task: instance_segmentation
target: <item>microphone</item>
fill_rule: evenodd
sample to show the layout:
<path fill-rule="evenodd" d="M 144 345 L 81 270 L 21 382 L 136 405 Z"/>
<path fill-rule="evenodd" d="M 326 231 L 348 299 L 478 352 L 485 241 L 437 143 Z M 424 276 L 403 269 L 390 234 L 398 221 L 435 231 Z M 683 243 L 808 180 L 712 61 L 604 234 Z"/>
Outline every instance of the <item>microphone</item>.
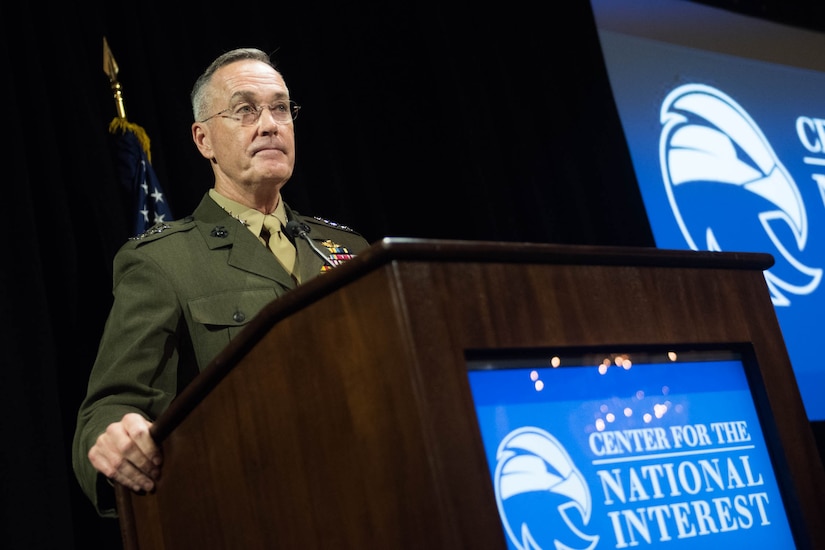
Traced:
<path fill-rule="evenodd" d="M 308 235 L 311 229 L 309 226 L 296 220 L 291 220 L 286 223 L 285 230 L 287 235 L 294 239 L 296 238 L 300 238 L 306 241 L 315 254 L 319 256 L 327 266 L 333 268 L 337 266 L 331 261 L 328 255 L 324 254 L 315 244 L 312 239 Z"/>

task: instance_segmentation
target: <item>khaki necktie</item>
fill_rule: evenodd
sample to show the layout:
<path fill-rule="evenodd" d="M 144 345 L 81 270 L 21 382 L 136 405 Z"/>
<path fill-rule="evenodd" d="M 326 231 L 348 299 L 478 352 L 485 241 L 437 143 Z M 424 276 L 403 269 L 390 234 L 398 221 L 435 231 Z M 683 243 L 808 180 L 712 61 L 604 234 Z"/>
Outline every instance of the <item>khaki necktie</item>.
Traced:
<path fill-rule="evenodd" d="M 296 251 L 294 246 L 283 232 L 280 222 L 273 216 L 265 216 L 261 232 L 261 237 L 276 257 L 291 275 L 294 271 L 296 256 Z"/>

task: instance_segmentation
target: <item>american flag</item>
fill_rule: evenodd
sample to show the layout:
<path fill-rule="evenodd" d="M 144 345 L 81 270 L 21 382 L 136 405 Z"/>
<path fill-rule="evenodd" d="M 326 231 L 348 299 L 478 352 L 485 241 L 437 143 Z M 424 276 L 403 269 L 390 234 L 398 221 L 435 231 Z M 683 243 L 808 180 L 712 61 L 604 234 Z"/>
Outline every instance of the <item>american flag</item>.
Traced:
<path fill-rule="evenodd" d="M 151 163 L 150 142 L 144 129 L 122 117 L 113 118 L 108 130 L 115 138 L 114 148 L 116 157 L 116 166 L 120 182 L 131 201 L 133 224 L 132 230 L 134 235 L 142 234 L 156 223 L 173 220 L 171 209 Z"/>

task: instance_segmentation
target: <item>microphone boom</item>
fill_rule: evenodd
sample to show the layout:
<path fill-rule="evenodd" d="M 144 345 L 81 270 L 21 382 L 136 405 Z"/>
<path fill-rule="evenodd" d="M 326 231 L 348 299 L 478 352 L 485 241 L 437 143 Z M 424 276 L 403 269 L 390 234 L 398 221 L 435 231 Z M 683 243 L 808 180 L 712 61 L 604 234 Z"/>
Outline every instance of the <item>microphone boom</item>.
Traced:
<path fill-rule="evenodd" d="M 288 235 L 294 239 L 299 238 L 307 242 L 314 253 L 322 259 L 326 265 L 332 268 L 337 266 L 329 257 L 318 248 L 309 236 L 311 228 L 307 225 L 296 220 L 291 220 L 287 222 L 285 229 Z"/>

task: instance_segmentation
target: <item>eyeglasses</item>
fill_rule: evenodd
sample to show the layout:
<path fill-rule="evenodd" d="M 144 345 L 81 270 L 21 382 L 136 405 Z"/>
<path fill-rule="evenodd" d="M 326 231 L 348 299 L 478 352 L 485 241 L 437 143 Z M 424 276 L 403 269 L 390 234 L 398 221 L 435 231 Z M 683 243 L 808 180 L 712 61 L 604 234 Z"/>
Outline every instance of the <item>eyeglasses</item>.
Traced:
<path fill-rule="evenodd" d="M 200 121 L 202 123 L 216 117 L 228 118 L 233 120 L 240 121 L 243 126 L 250 126 L 256 124 L 260 117 L 264 109 L 268 108 L 273 119 L 280 124 L 287 124 L 295 120 L 301 107 L 290 99 L 289 101 L 281 101 L 268 105 L 255 106 L 247 103 L 242 103 L 216 113 Z"/>

